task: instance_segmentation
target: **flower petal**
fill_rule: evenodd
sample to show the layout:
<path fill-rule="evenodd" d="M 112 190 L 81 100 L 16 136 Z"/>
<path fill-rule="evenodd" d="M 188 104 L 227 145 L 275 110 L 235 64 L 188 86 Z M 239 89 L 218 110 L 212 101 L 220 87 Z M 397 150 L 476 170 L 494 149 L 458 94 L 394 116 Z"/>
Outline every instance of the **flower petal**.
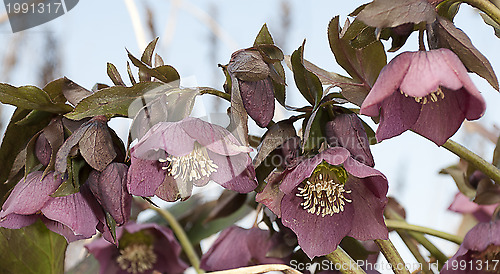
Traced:
<path fill-rule="evenodd" d="M 333 215 L 323 217 L 309 213 L 299 204 L 304 200 L 296 196 L 297 190 L 295 189 L 293 193 L 285 195 L 282 201 L 281 211 L 283 224 L 293 230 L 297 236 L 299 245 L 308 256 L 311 259 L 316 256 L 326 255 L 334 251 L 342 239 L 348 234 L 351 229 L 354 211 L 354 207 L 348 204 L 344 207 L 344 211 Z"/>
<path fill-rule="evenodd" d="M 154 196 L 157 189 L 163 182 L 164 179 L 167 174 L 167 171 L 162 169 L 162 166 L 160 162 L 156 160 L 146 160 L 137 158 L 132 155 L 131 160 L 131 164 L 128 170 L 127 179 L 127 187 L 130 194 L 139 196 L 148 197 Z"/>
<path fill-rule="evenodd" d="M 11 213 L 0 219 L 0 227 L 11 229 L 17 229 L 28 226 L 34 223 L 38 220 L 39 216 L 35 214 L 31 215 L 22 215 Z"/>
<path fill-rule="evenodd" d="M 421 104 L 417 103 L 413 98 L 405 96 L 398 92 L 393 94 L 382 102 L 380 122 L 376 132 L 376 137 L 378 141 L 380 141 L 391 138 L 398 135 L 411 128 L 417 120 L 420 114 Z"/>
<path fill-rule="evenodd" d="M 488 246 L 492 244 L 500 247 L 500 220 L 496 220 L 498 221 L 492 222 L 480 223 L 473 227 L 466 235 L 462 244 L 467 250 L 481 251 L 485 250 Z"/>
<path fill-rule="evenodd" d="M 263 127 L 267 126 L 272 119 L 274 115 L 274 111 L 275 107 L 273 85 L 270 77 L 266 77 L 268 78 L 257 81 L 239 81 L 239 87 L 241 94 L 242 101 L 245 109 L 250 117 L 256 122 L 258 126 Z"/>
<path fill-rule="evenodd" d="M 163 181 L 154 193 L 157 196 L 165 201 L 171 202 L 176 201 L 182 197 L 183 198 L 189 197 L 191 194 L 192 188 L 188 191 L 184 189 L 186 188 L 181 188 L 184 192 L 181 194 L 177 184 L 177 181 L 171 176 L 165 176 Z"/>
<path fill-rule="evenodd" d="M 90 236 L 79 235 L 75 235 L 73 231 L 68 227 L 62 223 L 45 218 L 42 218 L 43 221 L 46 227 L 50 230 L 65 237 L 68 243 L 79 240 L 90 238 Z"/>
<path fill-rule="evenodd" d="M 151 150 L 163 150 L 170 154 L 178 157 L 189 154 L 193 150 L 195 139 L 191 138 L 184 130 L 182 126 L 183 120 L 176 122 L 162 122 L 158 123 L 151 128 L 134 147 L 134 156 L 140 158 L 153 160 L 150 158 L 146 158 L 143 156 L 148 154 Z"/>
<path fill-rule="evenodd" d="M 62 197 L 52 198 L 41 210 L 46 218 L 59 222 L 68 227 L 75 235 L 89 238 L 96 233 L 96 228 L 98 221 L 89 204 L 80 192 L 74 194 Z"/>
<path fill-rule="evenodd" d="M 210 158 L 218 167 L 216 172 L 212 173 L 210 177 L 211 179 L 225 188 L 242 193 L 247 193 L 254 190 L 257 185 L 255 178 L 255 171 L 251 163 L 250 157 L 246 154 L 241 154 L 233 156 L 223 156 L 209 151 L 208 153 Z"/>

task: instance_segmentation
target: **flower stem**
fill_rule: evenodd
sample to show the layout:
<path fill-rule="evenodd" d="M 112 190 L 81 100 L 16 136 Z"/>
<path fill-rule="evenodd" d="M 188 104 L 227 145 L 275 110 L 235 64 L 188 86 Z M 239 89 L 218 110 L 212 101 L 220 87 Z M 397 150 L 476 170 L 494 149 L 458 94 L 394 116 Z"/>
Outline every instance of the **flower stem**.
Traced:
<path fill-rule="evenodd" d="M 379 247 L 381 251 L 384 255 L 388 262 L 390 263 L 394 273 L 398 274 L 401 273 L 410 274 L 409 270 L 406 267 L 405 263 L 395 247 L 394 246 L 390 240 L 383 240 L 377 239 L 379 240 L 375 240 L 375 242 Z"/>
<path fill-rule="evenodd" d="M 423 274 L 434 274 L 432 273 L 430 265 L 422 255 L 415 240 L 411 237 L 409 233 L 405 231 L 397 231 L 398 234 L 417 261 L 421 266 L 421 270 Z"/>
<path fill-rule="evenodd" d="M 366 274 L 366 272 L 359 266 L 357 264 L 339 245 L 335 251 L 327 255 L 326 254 L 326 258 L 335 264 L 337 264 L 341 266 L 340 272 L 341 271 L 342 273 L 357 274 L 355 273 L 362 274 Z"/>
<path fill-rule="evenodd" d="M 430 235 L 450 241 L 455 243 L 459 245 L 462 243 L 463 239 L 462 237 L 454 235 L 444 232 L 425 227 L 414 225 L 409 224 L 404 221 L 394 220 L 387 219 L 385 223 L 388 228 L 396 229 L 400 229 L 410 231 L 419 232 Z"/>
<path fill-rule="evenodd" d="M 465 160 L 477 168 L 494 181 L 498 184 L 500 184 L 500 170 L 476 154 L 472 152 L 463 146 L 449 139 L 443 146 L 445 148 L 456 155 Z"/>
<path fill-rule="evenodd" d="M 460 0 L 454 2 L 461 2 L 466 3 L 473 7 L 477 8 L 485 13 L 493 20 L 498 24 L 500 24 L 500 9 L 495 6 L 494 4 L 487 0 Z"/>
<path fill-rule="evenodd" d="M 167 221 L 175 234 L 188 258 L 191 264 L 195 269 L 197 273 L 204 273 L 200 268 L 200 261 L 190 241 L 182 227 L 171 213 L 166 210 L 150 205 L 149 207 L 157 212 L 163 218 Z"/>
<path fill-rule="evenodd" d="M 226 100 L 230 102 L 231 100 L 231 95 L 227 93 L 221 91 L 208 87 L 200 87 L 200 94 L 209 94 L 214 95 L 221 98 Z"/>

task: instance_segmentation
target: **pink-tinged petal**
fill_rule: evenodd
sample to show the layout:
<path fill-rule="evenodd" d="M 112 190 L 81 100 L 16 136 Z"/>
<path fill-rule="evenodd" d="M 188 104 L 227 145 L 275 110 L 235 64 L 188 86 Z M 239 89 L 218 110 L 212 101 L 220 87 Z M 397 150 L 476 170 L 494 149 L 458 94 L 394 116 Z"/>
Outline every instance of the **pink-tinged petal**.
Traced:
<path fill-rule="evenodd" d="M 481 222 L 486 222 L 490 221 L 493 214 L 496 208 L 500 204 L 483 205 L 479 205 L 471 200 L 463 194 L 459 192 L 455 196 L 454 200 L 448 209 L 452 211 L 464 214 L 473 214 L 476 219 Z"/>
<path fill-rule="evenodd" d="M 275 107 L 273 85 L 270 77 L 257 81 L 249 82 L 251 81 L 239 81 L 239 87 L 243 104 L 245 109 L 250 117 L 256 122 L 258 126 L 262 127 L 266 127 L 272 119 L 274 115 L 274 111 Z"/>
<path fill-rule="evenodd" d="M 399 87 L 404 77 L 408 70 L 412 56 L 410 52 L 404 52 L 392 59 L 381 71 L 374 85 L 363 102 L 360 111 L 361 114 L 371 116 L 378 116 L 380 107 L 382 102 L 383 101 L 394 93 L 398 92 Z"/>
<path fill-rule="evenodd" d="M 352 203 L 348 205 L 354 207 L 355 212 L 353 216 L 352 227 L 348 235 L 356 239 L 361 240 L 388 239 L 388 230 L 385 224 L 383 216 L 384 209 L 387 202 L 386 196 L 378 197 L 374 194 L 368 186 L 379 183 L 374 180 L 364 179 L 350 178 L 346 184 L 347 189 L 352 190 L 348 197 L 352 199 Z M 381 188 L 384 188 L 387 192 L 387 181 Z"/>
<path fill-rule="evenodd" d="M 354 211 L 354 207 L 348 204 L 344 207 L 344 211 L 333 215 L 323 217 L 309 213 L 299 204 L 304 200 L 300 197 L 296 197 L 297 189 L 293 193 L 285 195 L 282 201 L 282 220 L 283 224 L 291 229 L 297 235 L 299 245 L 308 256 L 310 258 L 328 254 L 334 251 L 342 239 L 348 234 L 351 229 Z"/>
<path fill-rule="evenodd" d="M 316 156 L 314 156 L 326 161 L 328 163 L 335 166 L 343 164 L 348 158 L 349 158 L 350 154 L 348 150 L 342 147 L 335 147 L 325 150 Z"/>
<path fill-rule="evenodd" d="M 246 154 L 240 154 L 233 156 L 223 156 L 209 151 L 208 155 L 213 162 L 218 166 L 217 171 L 210 175 L 210 179 L 221 185 L 225 188 L 242 193 L 247 193 L 253 191 L 257 185 L 255 178 L 255 171 L 251 163 L 250 157 Z"/>
<path fill-rule="evenodd" d="M 53 171 L 42 178 L 43 171 L 36 171 L 27 175 L 27 177 L 20 180 L 16 185 L 2 207 L 2 211 L 0 213 L 0 218 L 12 213 L 24 215 L 36 214 L 52 197 L 48 196 L 55 192 L 61 183 L 61 179 L 55 179 Z"/>
<path fill-rule="evenodd" d="M 487 222 L 478 224 L 469 231 L 466 235 L 462 244 L 467 250 L 482 251 L 486 249 L 489 245 L 494 244 L 492 245 L 500 246 L 500 220 L 493 222 Z"/>
<path fill-rule="evenodd" d="M 452 91 L 444 89 L 445 98 L 436 102 L 429 103 L 422 106 L 419 117 L 415 123 L 411 128 L 417 133 L 436 143 L 438 146 L 442 145 L 452 136 L 453 136 L 460 127 L 465 118 L 464 110 L 462 105 L 460 102 L 462 97 L 467 95 L 462 90 L 458 91 Z"/>
<path fill-rule="evenodd" d="M 172 202 L 176 201 L 182 197 L 183 196 L 180 192 L 179 188 L 175 179 L 171 176 L 165 176 L 164 179 L 163 183 L 158 187 L 154 193 L 156 196 L 164 200 L 165 201 Z M 191 194 L 191 189 L 186 197 L 186 191 L 182 191 L 184 192 L 184 196 L 183 198 L 189 197 Z"/>
<path fill-rule="evenodd" d="M 443 86 L 453 90 L 459 90 L 463 85 L 455 70 L 449 66 L 445 59 L 443 52 L 450 51 L 446 49 L 439 49 L 437 50 L 411 52 L 412 56 L 411 63 L 407 72 L 400 86 L 400 90 L 412 97 L 423 97 L 437 90 L 439 86 Z M 463 65 L 461 67 L 465 69 Z"/>
<path fill-rule="evenodd" d="M 43 166 L 47 166 L 49 164 L 52 151 L 50 144 L 46 138 L 44 133 L 42 132 L 38 137 L 36 141 L 35 148 L 35 154 L 37 158 Z"/>
<path fill-rule="evenodd" d="M 183 156 L 188 154 L 193 150 L 195 139 L 191 138 L 184 130 L 182 126 L 183 120 L 178 122 L 162 122 L 158 123 L 151 128 L 134 147 L 135 152 L 135 157 L 152 160 L 150 158 L 146 158 L 142 155 L 148 155 L 149 151 L 161 149 L 169 154 L 176 156 Z"/>
<path fill-rule="evenodd" d="M 344 163 L 344 167 L 348 173 L 352 176 L 363 179 L 362 181 L 366 184 L 363 185 L 368 188 L 376 197 L 385 199 L 388 189 L 388 183 L 386 177 L 379 171 L 373 168 L 367 166 L 349 157 Z"/>
<path fill-rule="evenodd" d="M 119 249 L 102 238 L 98 239 L 93 241 L 89 244 L 85 245 L 85 247 L 99 262 L 100 270 L 99 270 L 101 274 L 113 273 L 117 273 L 121 270 L 115 261 L 116 257 L 119 256 Z"/>
<path fill-rule="evenodd" d="M 179 122 L 186 133 L 204 147 L 211 151 L 221 155 L 232 156 L 242 153 L 247 153 L 253 151 L 249 147 L 241 146 L 238 140 L 226 129 L 220 126 L 209 123 L 197 118 L 189 117 Z"/>
<path fill-rule="evenodd" d="M 71 229 L 75 235 L 89 238 L 95 234 L 98 221 L 89 204 L 80 192 L 74 194 L 62 197 L 52 198 L 41 210 L 46 218 L 59 222 Z"/>
<path fill-rule="evenodd" d="M 398 135 L 411 128 L 417 120 L 420 114 L 421 104 L 417 103 L 413 98 L 405 96 L 398 92 L 397 92 L 385 99 L 382 103 L 380 119 L 380 123 L 376 132 L 376 137 L 378 141 L 380 141 L 391 138 Z"/>
<path fill-rule="evenodd" d="M 278 246 L 280 243 L 279 235 L 274 233 L 271 238 L 270 231 L 262 230 L 256 227 L 252 227 L 251 229 L 247 230 L 246 242 L 253 259 L 252 261 L 256 261 L 260 264 L 285 264 L 289 263 L 288 258 L 276 258 L 267 256 L 268 252 L 274 247 Z"/>
<path fill-rule="evenodd" d="M 39 215 L 34 214 L 32 215 L 9 214 L 4 217 L 0 217 L 0 227 L 11 229 L 17 229 L 28 226 L 34 223 L 39 219 Z"/>
<path fill-rule="evenodd" d="M 156 160 L 145 160 L 137 158 L 133 156 L 131 158 L 131 164 L 128 170 L 127 179 L 127 184 L 128 192 L 133 195 L 141 196 L 146 197 L 154 196 L 157 189 L 163 182 L 164 179 L 167 174 L 167 171 L 162 169 L 163 164 Z"/>
<path fill-rule="evenodd" d="M 93 170 L 89 176 L 88 183 L 90 189 L 98 201 L 107 212 L 109 212 L 118 225 L 124 224 L 130 216 L 132 196 L 127 192 L 127 165 L 120 163 L 111 163 L 101 172 Z"/>
<path fill-rule="evenodd" d="M 79 240 L 90 238 L 90 236 L 76 235 L 74 233 L 70 228 L 61 223 L 46 218 L 42 218 L 43 221 L 46 227 L 50 230 L 54 232 L 63 236 L 67 241 L 69 243 Z"/>

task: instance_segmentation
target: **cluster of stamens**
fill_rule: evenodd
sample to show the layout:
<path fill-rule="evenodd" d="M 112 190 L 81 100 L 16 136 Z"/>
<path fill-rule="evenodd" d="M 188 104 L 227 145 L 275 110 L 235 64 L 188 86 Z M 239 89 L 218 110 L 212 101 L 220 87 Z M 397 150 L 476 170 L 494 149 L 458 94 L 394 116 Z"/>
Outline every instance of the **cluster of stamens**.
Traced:
<path fill-rule="evenodd" d="M 142 273 L 152 269 L 157 260 L 157 257 L 153 250 L 153 246 L 145 244 L 132 244 L 120 250 L 120 254 L 117 258 L 116 261 L 121 269 L 133 274 Z"/>
<path fill-rule="evenodd" d="M 423 97 L 413 97 L 416 102 L 424 105 L 431 102 L 437 102 L 440 98 L 441 100 L 445 98 L 445 94 L 444 93 L 440 87 L 438 87 L 438 89 L 430 94 Z M 401 95 L 402 93 L 405 97 L 409 97 L 409 95 L 403 92 L 404 91 L 400 89 Z"/>
<path fill-rule="evenodd" d="M 203 177 L 209 177 L 211 173 L 217 171 L 218 167 L 209 157 L 207 152 L 205 148 L 201 147 L 198 143 L 195 143 L 194 148 L 192 152 L 186 155 L 178 157 L 170 155 L 165 158 L 167 159 L 159 159 L 159 162 L 163 163 L 167 162 L 167 166 L 162 167 L 162 169 L 167 170 L 169 175 L 176 179 L 180 178 L 182 181 L 186 182 L 190 181 L 192 182 L 200 179 Z"/>
<path fill-rule="evenodd" d="M 345 197 L 345 194 L 351 193 L 351 190 L 346 190 L 344 183 L 329 179 L 321 173 L 314 179 L 309 179 L 302 183 L 298 188 L 299 193 L 295 195 L 304 199 L 301 205 L 308 213 L 324 216 L 328 215 L 332 216 L 336 213 L 344 212 L 344 205 L 353 201 Z"/>
<path fill-rule="evenodd" d="M 500 246 L 490 244 L 484 251 L 471 254 L 471 257 L 476 263 L 477 264 L 481 263 L 482 269 L 487 272 L 498 273 L 499 270 L 500 272 L 500 264 L 498 263 L 500 259 Z"/>

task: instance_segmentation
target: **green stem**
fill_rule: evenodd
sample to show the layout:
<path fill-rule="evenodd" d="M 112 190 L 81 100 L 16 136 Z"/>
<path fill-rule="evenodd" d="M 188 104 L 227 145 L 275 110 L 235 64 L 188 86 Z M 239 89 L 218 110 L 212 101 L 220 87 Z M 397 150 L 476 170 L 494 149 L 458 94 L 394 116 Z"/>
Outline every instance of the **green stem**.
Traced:
<path fill-rule="evenodd" d="M 394 273 L 399 274 L 399 273 L 410 274 L 409 270 L 406 267 L 405 263 L 395 247 L 394 246 L 390 240 L 383 240 L 377 239 L 379 240 L 375 240 L 375 242 L 379 247 L 381 251 L 384 255 L 388 262 L 390 263 Z"/>
<path fill-rule="evenodd" d="M 495 6 L 494 4 L 487 0 L 460 0 L 454 2 L 461 2 L 466 3 L 473 7 L 477 8 L 485 13 L 493 20 L 498 24 L 500 24 L 500 9 Z"/>
<path fill-rule="evenodd" d="M 481 171 L 487 176 L 496 182 L 496 184 L 500 184 L 500 170 L 476 154 L 472 152 L 463 146 L 451 140 L 449 140 L 442 146 L 456 155 L 465 160 L 477 168 Z"/>
<path fill-rule="evenodd" d="M 150 205 L 150 208 L 154 210 L 166 220 L 169 224 L 176 236 L 179 242 L 187 256 L 191 264 L 195 269 L 197 273 L 204 273 L 200 268 L 200 261 L 196 252 L 185 232 L 182 227 L 177 221 L 175 217 L 169 212 L 166 210 Z"/>
<path fill-rule="evenodd" d="M 208 87 L 200 87 L 200 94 L 209 94 L 214 95 L 221 98 L 226 100 L 230 102 L 231 100 L 231 95 L 227 93 L 221 91 Z"/>
<path fill-rule="evenodd" d="M 366 272 L 359 266 L 357 264 L 343 249 L 339 246 L 335 251 L 327 255 L 325 257 L 333 263 L 341 266 L 340 272 L 347 274 L 366 274 Z"/>
<path fill-rule="evenodd" d="M 396 229 L 400 229 L 409 231 L 418 232 L 438 237 L 455 243 L 459 245 L 462 243 L 463 239 L 462 237 L 454 235 L 444 232 L 425 227 L 414 225 L 409 224 L 404 221 L 387 219 L 385 222 L 387 227 L 389 228 Z"/>
<path fill-rule="evenodd" d="M 397 231 L 398 234 L 408 248 L 409 250 L 415 258 L 420 264 L 421 266 L 421 270 L 423 274 L 433 274 L 433 272 L 432 272 L 429 264 L 426 260 L 422 255 L 414 239 L 405 231 Z"/>

